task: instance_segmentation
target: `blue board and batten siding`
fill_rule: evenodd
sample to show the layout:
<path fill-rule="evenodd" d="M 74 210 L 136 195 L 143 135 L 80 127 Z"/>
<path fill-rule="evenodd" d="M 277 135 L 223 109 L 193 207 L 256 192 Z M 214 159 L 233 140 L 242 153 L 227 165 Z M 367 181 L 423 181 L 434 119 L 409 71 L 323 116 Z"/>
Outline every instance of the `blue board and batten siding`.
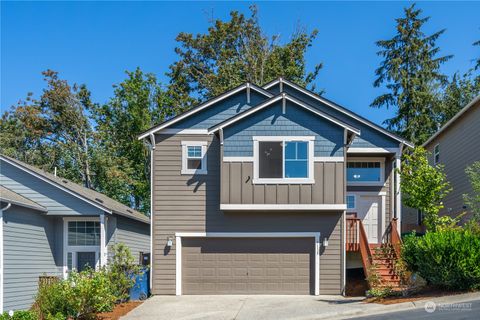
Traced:
<path fill-rule="evenodd" d="M 62 221 L 60 217 L 48 217 L 36 211 L 14 205 L 3 213 L 4 249 L 4 310 L 28 309 L 32 305 L 38 286 L 39 276 L 43 275 L 62 276 L 62 236 L 62 228 L 58 228 Z"/>
<path fill-rule="evenodd" d="M 279 101 L 253 114 L 246 118 L 225 128 L 224 131 L 224 156 L 227 157 L 253 156 L 253 136 L 314 136 L 314 156 L 321 157 L 338 157 L 343 156 L 344 133 L 344 129 L 338 125 L 311 112 L 287 100 L 285 114 L 283 114 L 282 106 L 282 102 Z"/>

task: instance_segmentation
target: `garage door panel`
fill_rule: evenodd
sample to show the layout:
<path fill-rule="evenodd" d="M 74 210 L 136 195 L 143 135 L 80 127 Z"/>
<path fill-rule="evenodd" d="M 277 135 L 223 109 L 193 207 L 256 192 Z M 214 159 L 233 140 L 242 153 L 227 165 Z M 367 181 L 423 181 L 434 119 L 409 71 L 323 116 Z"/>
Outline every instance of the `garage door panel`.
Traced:
<path fill-rule="evenodd" d="M 184 294 L 313 294 L 314 263 L 313 246 L 314 242 L 313 238 L 255 238 L 184 238 L 182 254 L 182 289 Z"/>

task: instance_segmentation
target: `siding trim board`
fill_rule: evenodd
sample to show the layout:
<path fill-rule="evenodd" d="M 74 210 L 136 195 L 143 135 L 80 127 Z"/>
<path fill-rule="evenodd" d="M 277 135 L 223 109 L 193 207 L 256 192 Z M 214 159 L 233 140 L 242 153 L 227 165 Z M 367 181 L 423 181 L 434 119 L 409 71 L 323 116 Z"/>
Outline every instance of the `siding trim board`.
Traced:
<path fill-rule="evenodd" d="M 238 156 L 240 157 L 231 156 L 229 157 L 223 157 L 223 161 L 226 162 L 252 162 L 254 161 L 254 157 L 247 157 L 249 156 L 244 157 Z M 313 161 L 316 162 L 343 162 L 345 161 L 344 157 L 337 157 L 334 156 L 330 157 L 313 157 Z"/>
<path fill-rule="evenodd" d="M 11 207 L 11 203 L 7 203 L 6 207 L 0 208 L 0 314 L 4 313 L 3 312 L 3 306 L 4 294 L 3 296 L 4 288 L 4 256 L 3 235 L 3 212 L 7 210 Z"/>
<path fill-rule="evenodd" d="M 315 239 L 314 250 L 315 256 L 314 289 L 314 293 L 317 297 L 320 291 L 319 287 L 320 269 L 320 232 L 267 232 L 263 233 L 259 232 L 175 232 L 176 242 L 176 279 L 175 283 L 176 289 L 176 295 L 178 296 L 182 295 L 182 237 L 209 238 L 207 237 L 228 238 L 295 238 L 312 237 Z"/>
<path fill-rule="evenodd" d="M 277 210 L 300 211 L 341 211 L 346 210 L 346 204 L 220 204 L 220 210 L 232 210 L 239 211 L 248 210 L 246 211 L 255 210 Z"/>

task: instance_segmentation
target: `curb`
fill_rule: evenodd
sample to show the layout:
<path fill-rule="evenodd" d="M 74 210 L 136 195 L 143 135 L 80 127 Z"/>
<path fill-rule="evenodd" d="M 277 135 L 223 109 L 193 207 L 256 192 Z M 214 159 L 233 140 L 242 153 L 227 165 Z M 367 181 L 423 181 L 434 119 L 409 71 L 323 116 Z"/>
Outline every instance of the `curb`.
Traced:
<path fill-rule="evenodd" d="M 404 311 L 419 309 L 423 309 L 427 301 L 431 301 L 437 303 L 451 303 L 468 302 L 468 301 L 480 299 L 480 292 L 476 292 L 474 293 L 470 293 L 439 297 L 435 298 L 427 298 L 415 301 L 401 303 L 389 305 L 375 305 L 369 306 L 366 303 L 365 308 L 353 310 L 347 310 L 340 312 L 334 312 L 322 314 L 314 319 L 326 319 L 334 317 L 338 319 L 346 319 L 363 316 L 376 315 L 393 312 Z"/>

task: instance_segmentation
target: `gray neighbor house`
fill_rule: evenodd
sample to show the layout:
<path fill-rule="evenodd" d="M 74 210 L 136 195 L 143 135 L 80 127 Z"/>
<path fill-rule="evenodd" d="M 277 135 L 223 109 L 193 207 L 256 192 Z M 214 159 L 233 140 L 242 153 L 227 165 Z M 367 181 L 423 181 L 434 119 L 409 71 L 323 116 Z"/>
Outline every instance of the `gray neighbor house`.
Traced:
<path fill-rule="evenodd" d="M 401 152 L 413 145 L 361 116 L 294 83 L 281 78 L 261 87 L 250 83 L 243 84 L 188 111 L 150 129 L 138 136 L 150 145 L 152 185 L 152 248 L 151 267 L 152 293 L 158 295 L 217 294 L 341 294 L 345 292 L 347 270 L 364 268 L 365 252 L 390 240 L 389 234 L 399 231 L 402 216 L 401 209 L 400 178 L 394 169 L 400 167 Z M 392 273 L 390 280 L 398 283 L 398 277 Z"/>
<path fill-rule="evenodd" d="M 448 215 L 455 217 L 464 212 L 468 212 L 463 218 L 463 220 L 468 219 L 472 213 L 469 207 L 465 204 L 463 194 L 470 194 L 473 190 L 469 179 L 464 170 L 476 161 L 480 161 L 480 94 L 461 110 L 450 120 L 444 125 L 422 145 L 429 153 L 429 163 L 432 165 L 443 164 L 446 176 L 451 185 L 452 191 L 443 199 L 444 207 L 440 212 L 440 215 Z M 402 232 L 408 232 L 412 230 L 420 231 L 424 231 L 421 213 L 411 208 L 405 207 L 402 228 Z"/>
<path fill-rule="evenodd" d="M 39 277 L 46 276 L 66 277 L 69 271 L 73 269 L 81 270 L 87 266 L 98 267 L 107 264 L 111 246 L 117 243 L 125 243 L 136 257 L 141 252 L 150 252 L 150 222 L 148 217 L 95 191 L 80 186 L 66 179 L 53 175 L 14 159 L 0 155 L 0 312 L 12 310 L 27 309 L 31 306 L 38 287 Z"/>

